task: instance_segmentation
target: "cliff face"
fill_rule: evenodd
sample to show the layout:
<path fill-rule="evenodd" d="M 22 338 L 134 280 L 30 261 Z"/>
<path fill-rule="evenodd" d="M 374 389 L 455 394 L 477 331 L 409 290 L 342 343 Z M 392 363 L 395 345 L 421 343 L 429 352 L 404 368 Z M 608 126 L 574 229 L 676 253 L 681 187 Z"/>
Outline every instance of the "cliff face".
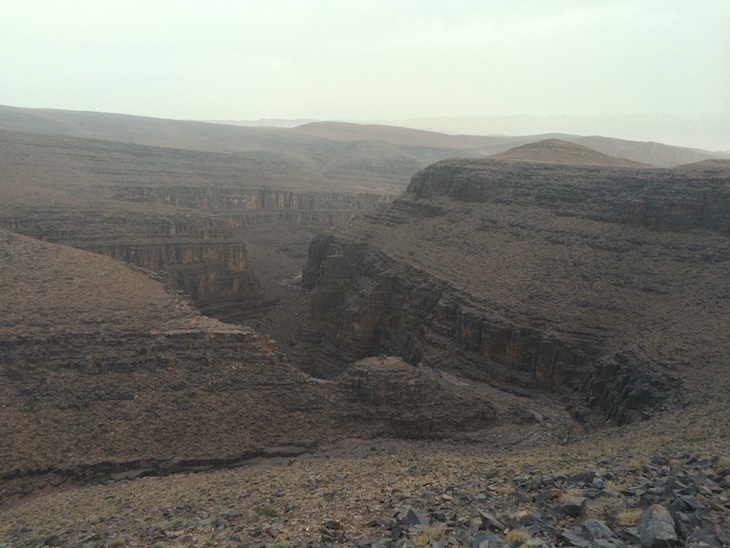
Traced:
<path fill-rule="evenodd" d="M 295 191 L 259 188 L 207 188 L 199 186 L 176 186 L 165 187 L 128 187 L 116 193 L 115 198 L 122 201 L 150 203 L 158 205 L 170 205 L 207 211 L 234 210 L 292 210 L 322 212 L 342 210 L 355 212 L 370 209 L 373 205 L 386 202 L 387 198 L 385 194 L 356 192 L 333 192 Z"/>
<path fill-rule="evenodd" d="M 310 236 L 391 200 L 394 192 L 354 183 L 333 183 L 313 171 L 314 161 L 294 161 L 286 155 L 262 152 L 219 154 L 21 133 L 3 133 L 0 138 L 4 153 L 0 159 L 3 199 L 0 204 L 0 226 L 39 239 L 101 253 L 154 271 L 154 276 L 190 296 L 202 311 L 225 321 L 238 322 L 259 316 L 282 297 L 275 291 L 281 278 L 300 268 Z M 275 255 L 254 252 L 263 248 L 278 250 Z"/>
<path fill-rule="evenodd" d="M 577 386 L 582 380 L 578 372 L 597 357 L 596 338 L 588 333 L 571 333 L 569 337 L 559 338 L 532 327 L 517 324 L 485 310 L 481 302 L 452 284 L 411 265 L 365 247 L 348 245 L 330 236 L 320 236 L 311 243 L 309 262 L 302 278 L 302 287 L 311 292 L 311 321 L 323 327 L 321 339 L 311 354 L 299 362 L 309 373 L 327 378 L 336 377 L 351 360 L 379 354 L 400 356 L 409 363 L 450 370 L 484 381 L 513 384 L 530 388 L 541 386 Z"/>
<path fill-rule="evenodd" d="M 589 166 L 558 166 L 540 163 L 487 162 L 460 160 L 439 162 L 417 173 L 408 187 L 408 194 L 414 198 L 435 198 L 441 196 L 464 202 L 499 203 L 525 207 L 535 206 L 552 211 L 556 214 L 575 216 L 597 221 L 680 231 L 699 229 L 730 233 L 730 190 L 727 185 L 729 169 L 648 169 L 608 168 Z"/>
<path fill-rule="evenodd" d="M 247 265 L 245 245 L 241 242 L 225 241 L 209 241 L 197 242 L 173 241 L 154 244 L 137 244 L 90 245 L 85 250 L 106 255 L 154 272 L 154 276 L 168 286 L 185 293 L 204 314 L 234 322 L 253 317 L 269 305 L 262 298 L 261 285 L 255 273 Z"/>
<path fill-rule="evenodd" d="M 680 171 L 611 169 L 464 161 L 438 163 L 415 175 L 407 193 L 386 210 L 377 211 L 347 230 L 314 238 L 301 282 L 310 299 L 310 317 L 301 325 L 299 341 L 291 353 L 296 364 L 314 375 L 334 378 L 353 360 L 381 354 L 399 356 L 409 363 L 455 372 L 511 390 L 546 390 L 576 397 L 576 414 L 582 415 L 581 406 L 593 408 L 620 424 L 665 406 L 681 404 L 692 381 L 690 362 L 708 358 L 705 338 L 721 331 L 729 310 L 714 305 L 730 258 L 728 247 L 730 176 L 717 170 L 688 176 Z"/>
<path fill-rule="evenodd" d="M 280 239 L 282 248 L 291 248 L 287 235 L 303 227 L 307 230 L 321 230 L 336 222 L 347 222 L 356 214 L 380 204 L 388 196 L 376 194 L 323 193 L 258 190 L 235 193 L 231 190 L 178 186 L 161 188 L 140 187 L 126 188 L 117 192 L 116 199 L 143 205 L 143 209 L 128 212 L 44 210 L 6 215 L 0 221 L 8 229 L 46 241 L 65 244 L 109 256 L 152 271 L 156 277 L 170 287 L 184 292 L 204 314 L 229 322 L 239 322 L 259 316 L 275 304 L 275 298 L 265 295 L 258 273 L 248 257 L 245 240 L 257 241 L 264 228 L 267 241 Z M 154 207 L 171 204 L 162 220 Z"/>

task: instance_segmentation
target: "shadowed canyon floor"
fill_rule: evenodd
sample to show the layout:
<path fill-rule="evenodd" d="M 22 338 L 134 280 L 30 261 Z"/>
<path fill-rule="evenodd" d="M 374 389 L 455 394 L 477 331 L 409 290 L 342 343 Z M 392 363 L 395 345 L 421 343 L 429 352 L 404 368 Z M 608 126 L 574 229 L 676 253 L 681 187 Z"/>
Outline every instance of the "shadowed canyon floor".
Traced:
<path fill-rule="evenodd" d="M 465 159 L 441 161 L 415 173 L 406 193 L 396 198 L 386 185 L 363 182 L 365 170 L 334 180 L 315 167 L 261 153 L 227 154 L 3 131 L 0 251 L 0 414 L 0 519 L 0 546 L 298 545 L 397 546 L 720 546 L 727 543 L 730 488 L 730 374 L 728 370 L 730 170 L 722 159 L 667 170 L 642 166 L 561 141 L 528 144 L 488 160 Z M 409 131 L 313 124 L 299 133 L 347 143 L 376 129 L 394 141 L 411 139 Z"/>

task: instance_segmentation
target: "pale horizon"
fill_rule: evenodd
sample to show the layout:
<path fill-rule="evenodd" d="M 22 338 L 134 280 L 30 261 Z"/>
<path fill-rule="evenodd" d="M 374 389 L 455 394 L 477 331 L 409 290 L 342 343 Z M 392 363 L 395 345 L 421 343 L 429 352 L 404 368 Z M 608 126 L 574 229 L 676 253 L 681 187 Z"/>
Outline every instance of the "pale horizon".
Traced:
<path fill-rule="evenodd" d="M 188 120 L 219 120 L 302 119 L 381 123 L 441 131 L 474 134 L 554 132 L 592 134 L 716 150 L 730 150 L 730 66 L 725 45 L 730 43 L 730 4 L 723 0 L 613 0 L 597 3 L 580 0 L 485 2 L 459 0 L 445 4 L 411 0 L 334 3 L 316 0 L 174 2 L 170 1 L 111 3 L 71 0 L 60 3 L 5 0 L 0 19 L 0 71 L 0 103 L 17 107 L 91 111 Z"/>

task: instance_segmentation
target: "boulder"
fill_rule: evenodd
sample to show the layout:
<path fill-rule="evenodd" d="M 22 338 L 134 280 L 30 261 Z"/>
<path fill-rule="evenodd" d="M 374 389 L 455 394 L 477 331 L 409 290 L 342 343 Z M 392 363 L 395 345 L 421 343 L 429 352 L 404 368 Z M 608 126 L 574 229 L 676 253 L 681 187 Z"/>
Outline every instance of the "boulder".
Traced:
<path fill-rule="evenodd" d="M 643 548 L 670 548 L 678 545 L 678 538 L 675 531 L 674 522 L 671 515 L 667 509 L 660 505 L 654 504 L 642 512 L 637 527 L 638 532 Z"/>

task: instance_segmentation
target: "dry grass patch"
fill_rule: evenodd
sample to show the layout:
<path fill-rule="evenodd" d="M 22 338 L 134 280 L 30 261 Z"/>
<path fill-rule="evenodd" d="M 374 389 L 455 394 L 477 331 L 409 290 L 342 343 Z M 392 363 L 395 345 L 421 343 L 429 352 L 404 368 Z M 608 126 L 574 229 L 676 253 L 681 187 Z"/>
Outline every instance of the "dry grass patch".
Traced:
<path fill-rule="evenodd" d="M 422 547 L 426 545 L 431 541 L 437 541 L 443 538 L 447 527 L 443 524 L 437 524 L 435 525 L 427 526 L 422 533 L 416 534 L 413 538 L 413 543 L 416 548 Z"/>
<path fill-rule="evenodd" d="M 564 504 L 568 502 L 572 497 L 580 496 L 581 492 L 580 489 L 574 488 L 568 490 L 560 496 L 559 500 L 560 504 Z"/>
<path fill-rule="evenodd" d="M 523 543 L 527 541 L 530 537 L 529 533 L 525 531 L 521 530 L 511 530 L 506 533 L 505 537 L 508 542 L 512 543 L 516 542 Z"/>
<path fill-rule="evenodd" d="M 637 525 L 642 511 L 641 509 L 632 509 L 619 512 L 616 516 L 616 522 L 620 525 L 624 527 L 633 527 Z"/>

